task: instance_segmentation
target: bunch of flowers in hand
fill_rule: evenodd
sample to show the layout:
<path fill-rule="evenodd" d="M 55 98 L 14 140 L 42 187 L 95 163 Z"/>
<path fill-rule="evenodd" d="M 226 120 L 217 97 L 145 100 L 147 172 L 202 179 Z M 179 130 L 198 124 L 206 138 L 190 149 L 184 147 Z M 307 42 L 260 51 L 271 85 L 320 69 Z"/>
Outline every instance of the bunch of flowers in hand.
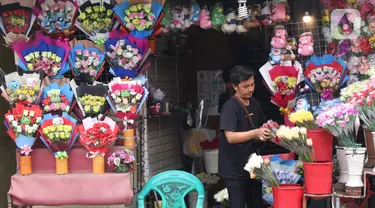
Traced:
<path fill-rule="evenodd" d="M 245 170 L 249 172 L 252 179 L 260 179 L 266 181 L 269 185 L 279 187 L 279 184 L 275 175 L 272 170 L 271 166 L 270 165 L 270 160 L 268 159 L 263 160 L 263 158 L 255 153 L 253 153 L 250 157 L 247 163 L 244 168 Z"/>
<path fill-rule="evenodd" d="M 373 78 L 368 81 L 366 86 L 360 90 L 353 93 L 349 101 L 355 107 L 358 112 L 359 117 L 365 124 L 370 130 L 375 130 L 375 89 L 374 85 L 375 83 L 375 79 Z"/>
<path fill-rule="evenodd" d="M 7 132 L 8 134 L 16 144 L 21 151 L 21 155 L 28 156 L 32 151 L 31 147 L 32 147 L 36 139 L 37 133 L 41 123 L 42 117 L 43 112 L 38 105 L 32 105 L 29 107 L 20 104 L 16 104 L 14 108 L 5 115 L 5 124 L 7 128 Z"/>
<path fill-rule="evenodd" d="M 101 96 L 85 95 L 81 97 L 79 97 L 79 101 L 83 107 L 85 113 L 88 114 L 96 114 L 100 112 L 105 103 L 106 102 L 105 97 Z"/>
<path fill-rule="evenodd" d="M 355 128 L 357 123 L 359 123 L 358 116 L 358 112 L 353 104 L 347 103 L 341 103 L 325 111 L 318 115 L 316 121 L 318 125 L 328 130 L 333 135 L 338 139 L 339 143 L 342 147 L 356 147 L 355 139 Z"/>
<path fill-rule="evenodd" d="M 300 127 L 304 127 L 308 129 L 313 129 L 317 128 L 313 114 L 309 111 L 303 110 L 299 110 L 294 112 L 289 115 L 289 120 L 297 126 Z"/>
<path fill-rule="evenodd" d="M 219 175 L 213 174 L 203 172 L 196 175 L 196 177 L 203 183 L 207 190 L 209 185 L 217 184 L 220 179 Z"/>
<path fill-rule="evenodd" d="M 266 124 L 265 122 L 262 126 L 262 128 L 266 128 L 266 129 L 270 130 L 271 134 L 272 137 L 270 138 L 275 138 L 276 136 L 276 134 L 278 130 L 280 127 L 278 123 L 273 121 L 274 120 L 269 120 L 269 122 L 268 120 Z"/>
<path fill-rule="evenodd" d="M 153 23 L 156 18 L 155 14 L 152 13 L 150 4 L 136 4 L 138 5 L 133 5 L 128 8 L 125 12 L 125 16 L 124 20 L 126 23 L 126 28 L 130 30 L 131 31 L 135 30 L 142 31 L 151 29 L 153 25 Z"/>
<path fill-rule="evenodd" d="M 116 67 L 120 67 L 124 68 L 128 70 L 134 70 L 137 68 L 138 64 L 142 59 L 142 55 L 139 50 L 135 47 L 131 46 L 133 45 L 126 44 L 125 40 L 122 39 L 117 42 L 115 46 L 111 45 L 110 44 L 111 51 L 107 51 L 107 55 L 111 61 Z"/>
<path fill-rule="evenodd" d="M 24 57 L 27 63 L 27 69 L 30 71 L 37 71 L 44 70 L 48 72 L 53 74 L 57 74 L 61 67 L 61 64 L 62 58 L 57 55 L 54 53 L 47 51 L 43 52 L 35 51 L 37 52 L 32 52 L 25 56 Z"/>
<path fill-rule="evenodd" d="M 113 25 L 113 13 L 112 9 L 108 9 L 104 6 L 101 6 L 97 5 L 95 6 L 90 6 L 86 7 L 84 11 L 82 11 L 78 17 L 78 20 L 86 31 L 91 32 L 105 33 L 110 31 Z"/>
<path fill-rule="evenodd" d="M 295 93 L 295 89 L 297 81 L 298 80 L 294 77 L 284 76 L 277 76 L 272 83 L 272 86 L 283 95 L 292 95 Z"/>
<path fill-rule="evenodd" d="M 227 206 L 229 198 L 229 194 L 227 188 L 224 189 L 215 194 L 214 197 L 215 201 L 221 204 L 222 208 L 228 207 Z"/>
<path fill-rule="evenodd" d="M 78 73 L 87 73 L 93 79 L 95 78 L 98 72 L 98 66 L 99 68 L 102 64 L 103 55 L 95 51 L 91 51 L 87 49 L 82 50 L 78 49 L 79 50 L 75 50 L 75 60 L 74 67 Z"/>
<path fill-rule="evenodd" d="M 301 158 L 303 162 L 313 162 L 313 158 L 314 154 L 312 146 L 312 140 L 307 138 L 307 129 L 303 127 L 295 127 L 291 128 L 283 125 L 278 130 L 276 134 L 278 138 L 274 140 L 275 143 L 287 149 L 292 152 L 295 152 Z"/>
<path fill-rule="evenodd" d="M 131 151 L 127 149 L 123 150 L 120 150 L 115 152 L 109 157 L 107 162 L 110 167 L 116 172 L 123 173 L 129 172 L 129 170 L 134 170 L 135 160 L 135 158 Z"/>
<path fill-rule="evenodd" d="M 68 29 L 72 26 L 72 22 L 74 18 L 75 10 L 73 3 L 68 1 L 64 2 L 59 1 L 58 3 L 49 4 L 46 2 L 41 5 L 42 11 L 38 16 L 38 18 L 40 22 L 41 27 L 45 29 L 48 33 L 52 33 L 63 32 L 63 31 Z"/>

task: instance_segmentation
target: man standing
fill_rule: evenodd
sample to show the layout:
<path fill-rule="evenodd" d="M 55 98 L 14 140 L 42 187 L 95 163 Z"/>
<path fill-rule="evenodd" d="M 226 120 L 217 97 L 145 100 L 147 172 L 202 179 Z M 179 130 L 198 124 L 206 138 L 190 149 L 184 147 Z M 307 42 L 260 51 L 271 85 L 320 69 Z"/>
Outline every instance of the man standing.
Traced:
<path fill-rule="evenodd" d="M 229 193 L 230 208 L 245 208 L 245 203 L 248 208 L 262 208 L 263 206 L 261 186 L 261 182 L 256 180 L 250 179 L 250 174 L 243 169 L 248 160 L 249 156 L 262 146 L 264 141 L 270 137 L 269 129 L 259 128 L 266 120 L 259 103 L 252 97 L 255 87 L 255 81 L 254 79 L 255 73 L 251 68 L 244 66 L 235 66 L 231 71 L 230 75 L 232 84 L 236 94 L 228 100 L 224 105 L 221 112 L 220 121 L 220 126 L 219 165 L 219 173 L 223 178 Z"/>

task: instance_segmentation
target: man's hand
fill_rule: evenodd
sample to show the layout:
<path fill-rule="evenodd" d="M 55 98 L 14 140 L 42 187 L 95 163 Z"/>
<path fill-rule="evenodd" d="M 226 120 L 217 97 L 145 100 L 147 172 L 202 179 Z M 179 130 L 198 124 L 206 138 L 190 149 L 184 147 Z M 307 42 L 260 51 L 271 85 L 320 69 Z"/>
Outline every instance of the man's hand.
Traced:
<path fill-rule="evenodd" d="M 262 140 L 260 141 L 265 141 L 271 138 L 271 134 L 270 130 L 269 130 L 265 128 L 260 128 L 258 129 L 257 130 L 257 134 L 256 134 L 258 139 Z"/>

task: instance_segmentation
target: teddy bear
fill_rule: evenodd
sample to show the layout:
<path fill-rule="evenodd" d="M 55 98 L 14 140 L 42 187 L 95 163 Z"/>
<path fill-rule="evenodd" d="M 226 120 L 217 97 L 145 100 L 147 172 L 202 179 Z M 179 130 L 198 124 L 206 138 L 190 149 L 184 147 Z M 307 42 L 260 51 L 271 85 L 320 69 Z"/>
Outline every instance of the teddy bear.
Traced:
<path fill-rule="evenodd" d="M 184 29 L 185 25 L 185 13 L 182 7 L 177 7 L 172 10 L 172 18 L 171 22 L 170 27 L 172 30 L 180 30 Z"/>
<path fill-rule="evenodd" d="M 271 53 L 269 55 L 270 59 L 270 63 L 273 65 L 274 64 L 279 64 L 281 61 L 281 49 L 276 48 L 272 48 L 271 51 Z"/>
<path fill-rule="evenodd" d="M 281 27 L 276 27 L 275 32 L 275 36 L 272 38 L 271 43 L 272 47 L 275 48 L 285 48 L 287 43 L 286 40 L 286 33 L 285 28 Z"/>
<path fill-rule="evenodd" d="M 200 13 L 200 8 L 199 4 L 198 4 L 195 2 L 191 5 L 189 13 L 190 15 L 190 20 L 193 24 L 198 25 L 199 25 Z"/>
<path fill-rule="evenodd" d="M 200 27 L 203 29 L 208 29 L 212 27 L 211 21 L 210 18 L 210 13 L 207 8 L 202 8 L 200 14 Z"/>
<path fill-rule="evenodd" d="M 265 5 L 261 10 L 261 14 L 262 18 L 261 23 L 264 25 L 268 25 L 272 23 L 271 16 L 270 18 L 271 14 L 270 4 L 269 6 L 269 4 L 265 4 Z"/>
<path fill-rule="evenodd" d="M 237 27 L 237 23 L 235 11 L 231 10 L 230 10 L 228 14 L 226 16 L 226 20 L 224 24 L 223 24 L 221 28 L 224 33 L 226 33 L 230 34 L 236 31 Z"/>
<path fill-rule="evenodd" d="M 287 61 L 294 61 L 296 57 L 292 50 L 291 49 L 288 49 L 284 50 L 284 51 L 281 56 L 281 60 L 280 63 L 282 64 Z"/>
<path fill-rule="evenodd" d="M 277 3 L 272 7 L 271 14 L 270 19 L 271 17 L 272 22 L 284 22 L 289 20 L 290 18 L 288 14 L 287 16 L 286 5 L 284 2 L 279 2 L 281 3 Z"/>
<path fill-rule="evenodd" d="M 299 41 L 298 49 L 298 53 L 303 56 L 310 56 L 314 54 L 314 49 L 313 47 L 314 45 L 312 41 L 312 33 L 310 32 L 306 32 L 308 33 L 304 33 L 300 36 Z"/>

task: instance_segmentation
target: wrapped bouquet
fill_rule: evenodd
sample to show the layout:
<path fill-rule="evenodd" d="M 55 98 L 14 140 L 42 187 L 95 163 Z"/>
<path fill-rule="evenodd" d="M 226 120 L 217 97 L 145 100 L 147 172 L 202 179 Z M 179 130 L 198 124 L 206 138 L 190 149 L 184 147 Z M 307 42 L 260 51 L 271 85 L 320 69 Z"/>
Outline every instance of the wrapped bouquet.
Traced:
<path fill-rule="evenodd" d="M 109 36 L 109 32 L 113 30 L 112 29 L 118 27 L 119 23 L 114 17 L 113 7 L 114 7 L 110 0 L 94 1 L 96 0 L 81 0 L 77 1 L 79 8 L 80 13 L 75 24 L 78 28 L 88 36 L 93 41 L 98 44 L 103 44 Z"/>
<path fill-rule="evenodd" d="M 19 75 L 18 72 L 13 72 L 7 75 L 1 70 L 1 80 L 4 80 L 5 82 L 1 84 L 2 96 L 11 104 L 15 103 L 28 104 L 35 104 L 39 103 L 43 90 L 43 85 L 39 78 L 40 76 L 39 74 L 35 73 Z"/>
<path fill-rule="evenodd" d="M 107 50 L 107 61 L 111 67 L 110 71 L 114 76 L 123 78 L 127 77 L 132 78 L 139 74 L 142 65 L 150 53 L 150 49 L 148 47 L 148 43 L 146 39 L 140 39 L 127 34 L 123 32 L 115 31 L 110 32 L 110 39 L 106 41 L 105 45 Z"/>
<path fill-rule="evenodd" d="M 42 71 L 48 76 L 53 76 L 60 77 L 69 70 L 69 65 L 67 59 L 71 50 L 66 40 L 60 39 L 55 40 L 46 36 L 37 31 L 35 39 L 31 40 L 27 42 L 20 40 L 13 44 L 13 49 L 18 56 L 17 64 L 22 70 L 27 71 Z"/>
<path fill-rule="evenodd" d="M 60 87 L 58 83 L 52 83 L 44 88 L 44 89 L 41 102 L 44 109 L 44 112 L 54 112 L 59 111 L 66 112 L 70 112 L 73 100 L 73 93 L 69 85 L 70 84 L 65 83 L 61 86 Z"/>
<path fill-rule="evenodd" d="M 135 164 L 135 158 L 133 154 L 130 150 L 126 149 L 122 150 L 120 150 L 113 153 L 112 154 L 112 155 L 108 157 L 107 162 L 110 167 L 116 172 L 122 173 L 126 173 L 132 170 L 136 170 L 135 169 L 136 162 Z"/>
<path fill-rule="evenodd" d="M 102 121 L 100 121 L 95 118 L 87 118 L 82 121 L 82 125 L 79 126 L 80 138 L 80 142 L 88 151 L 86 155 L 87 158 L 93 158 L 93 173 L 105 173 L 105 166 L 104 155 L 117 139 L 117 134 L 119 129 L 115 121 L 107 117 Z"/>
<path fill-rule="evenodd" d="M 69 56 L 69 61 L 71 66 L 72 72 L 75 77 L 80 77 L 83 82 L 90 83 L 98 79 L 104 69 L 104 65 L 105 55 L 103 48 L 102 48 L 91 42 L 87 40 L 83 41 L 71 40 L 72 49 Z"/>
<path fill-rule="evenodd" d="M 38 23 L 43 30 L 47 33 L 53 35 L 61 35 L 68 36 L 74 34 L 74 25 L 75 17 L 77 10 L 76 6 L 72 0 L 66 0 L 62 1 L 62 0 L 57 1 L 51 0 L 39 0 L 37 5 L 35 5 L 33 9 L 38 18 Z"/>
<path fill-rule="evenodd" d="M 160 22 L 164 16 L 163 11 L 162 13 L 164 1 L 160 2 L 153 0 L 152 2 L 147 4 L 143 4 L 143 2 L 125 1 L 116 5 L 113 9 L 115 16 L 123 26 L 125 28 L 130 32 L 130 34 L 138 38 L 147 38 L 151 36 L 154 37 L 162 32 L 162 28 Z"/>
<path fill-rule="evenodd" d="M 33 15 L 32 8 L 35 4 L 35 1 L 25 0 L 13 1 L 1 0 L 0 3 L 1 4 L 0 9 L 0 16 L 1 14 L 0 23 L 0 28 L 5 37 L 5 41 L 7 45 L 12 45 L 15 41 L 20 40 L 28 40 L 28 36 L 35 21 L 36 17 Z"/>
<path fill-rule="evenodd" d="M 255 178 L 262 180 L 266 182 L 270 185 L 272 186 L 279 187 L 279 184 L 275 175 L 270 165 L 270 160 L 268 159 L 263 160 L 263 158 L 255 153 L 253 153 L 250 157 L 246 165 L 245 165 L 244 169 L 249 172 L 252 179 L 257 179 Z"/>
<path fill-rule="evenodd" d="M 344 60 L 338 59 L 330 54 L 328 54 L 321 57 L 313 56 L 310 60 L 306 62 L 306 68 L 304 73 L 305 77 L 305 81 L 308 86 L 316 92 L 320 93 L 323 100 L 330 100 L 334 98 L 333 94 L 348 80 L 348 72 Z"/>
<path fill-rule="evenodd" d="M 86 85 L 85 83 L 81 83 L 79 87 L 73 79 L 70 83 L 74 94 L 76 99 L 78 108 L 75 109 L 75 113 L 81 120 L 87 117 L 96 117 L 101 114 L 106 115 L 110 109 L 106 101 L 106 96 L 108 92 L 108 86 L 98 82 L 94 82 L 93 85 Z"/>

